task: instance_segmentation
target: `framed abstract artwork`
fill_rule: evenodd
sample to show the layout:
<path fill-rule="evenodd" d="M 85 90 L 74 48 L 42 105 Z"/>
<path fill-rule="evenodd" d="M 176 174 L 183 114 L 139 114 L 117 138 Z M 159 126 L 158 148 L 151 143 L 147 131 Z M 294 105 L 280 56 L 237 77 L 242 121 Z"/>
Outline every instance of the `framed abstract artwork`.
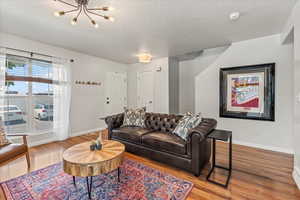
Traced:
<path fill-rule="evenodd" d="M 264 64 L 247 66 L 224 68 L 220 68 L 220 117 L 233 118 L 247 119 L 260 120 L 275 121 L 275 109 L 274 111 L 275 103 L 275 63 Z"/>

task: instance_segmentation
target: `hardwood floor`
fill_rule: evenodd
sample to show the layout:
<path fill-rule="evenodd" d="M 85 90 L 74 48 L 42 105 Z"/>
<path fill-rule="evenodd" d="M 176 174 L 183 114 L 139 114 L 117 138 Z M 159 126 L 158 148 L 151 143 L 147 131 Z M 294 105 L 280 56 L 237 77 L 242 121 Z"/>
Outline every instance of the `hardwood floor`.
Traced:
<path fill-rule="evenodd" d="M 228 190 L 205 181 L 210 166 L 207 166 L 200 177 L 196 177 L 189 173 L 145 158 L 128 153 L 124 154 L 128 158 L 133 159 L 152 167 L 173 175 L 193 182 L 195 185 L 187 199 L 190 200 L 204 200 L 209 199 L 213 200 L 226 199 L 264 200 L 272 199 L 273 200 L 300 200 L 300 190 L 298 190 L 292 178 L 293 160 L 293 156 L 288 154 L 274 152 L 253 148 L 237 145 L 233 145 L 233 169 L 232 176 Z M 36 170 L 61 161 L 63 151 L 70 146 L 93 139 L 97 137 L 97 133 L 92 133 L 87 135 L 71 138 L 61 142 L 55 142 L 31 148 L 30 154 L 32 165 L 30 171 Z M 4 181 L 27 173 L 25 156 L 3 166 L 0 167 L 0 181 Z M 217 163 L 224 165 L 227 163 L 227 146 L 223 143 L 217 143 Z M 212 177 L 217 180 L 225 180 L 226 171 L 218 170 Z M 3 195 L 0 191 L 0 200 L 4 199 Z"/>

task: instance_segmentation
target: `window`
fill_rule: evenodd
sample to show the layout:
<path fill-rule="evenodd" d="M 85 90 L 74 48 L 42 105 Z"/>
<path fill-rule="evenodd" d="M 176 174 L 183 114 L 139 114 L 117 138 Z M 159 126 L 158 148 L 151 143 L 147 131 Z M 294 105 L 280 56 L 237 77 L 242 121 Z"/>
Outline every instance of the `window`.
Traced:
<path fill-rule="evenodd" d="M 52 78 L 53 70 L 51 62 L 17 56 L 9 55 L 6 58 L 6 71 L 5 75 L 6 79 L 6 90 L 4 98 L 4 105 L 0 107 L 0 110 L 3 114 L 6 132 L 10 134 L 19 133 L 24 133 L 39 134 L 53 131 L 53 93 Z"/>

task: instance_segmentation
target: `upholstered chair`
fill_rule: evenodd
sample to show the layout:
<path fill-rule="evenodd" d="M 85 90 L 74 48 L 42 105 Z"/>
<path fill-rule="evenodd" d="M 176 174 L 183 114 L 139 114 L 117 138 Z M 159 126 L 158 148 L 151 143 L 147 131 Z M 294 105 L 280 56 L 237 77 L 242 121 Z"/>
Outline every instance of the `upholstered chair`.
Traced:
<path fill-rule="evenodd" d="M 5 124 L 3 120 L 2 119 L 4 118 L 1 114 L 0 119 L 0 166 L 5 164 L 20 157 L 25 155 L 26 157 L 28 169 L 30 168 L 30 159 L 27 142 L 27 135 L 25 134 L 6 134 L 5 131 L 5 127 L 4 129 Z M 23 139 L 23 143 L 19 144 L 13 143 L 7 138 L 11 138 L 9 137 L 22 137 Z"/>
<path fill-rule="evenodd" d="M 27 142 L 27 135 L 23 134 L 14 134 L 12 135 L 5 135 L 8 137 L 22 137 L 23 139 L 23 143 L 21 144 L 11 143 L 0 147 L 0 165 L 4 165 L 9 162 L 18 158 L 25 155 L 26 157 L 28 170 L 30 167 L 30 160 Z"/>

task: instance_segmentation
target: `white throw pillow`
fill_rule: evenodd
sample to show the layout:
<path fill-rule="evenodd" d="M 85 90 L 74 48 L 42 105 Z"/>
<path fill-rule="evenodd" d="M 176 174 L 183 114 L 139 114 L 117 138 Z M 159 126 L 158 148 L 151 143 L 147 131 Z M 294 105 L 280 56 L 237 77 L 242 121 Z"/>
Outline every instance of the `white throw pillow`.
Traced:
<path fill-rule="evenodd" d="M 144 108 L 130 109 L 124 108 L 124 118 L 122 127 L 123 126 L 135 126 L 144 128 L 145 126 L 145 121 L 146 107 L 142 107 Z"/>
<path fill-rule="evenodd" d="M 196 127 L 200 124 L 202 120 L 201 113 L 197 114 L 187 113 L 181 119 L 176 127 L 173 132 L 173 133 L 181 138 L 186 141 L 188 137 L 189 130 L 190 130 Z"/>

